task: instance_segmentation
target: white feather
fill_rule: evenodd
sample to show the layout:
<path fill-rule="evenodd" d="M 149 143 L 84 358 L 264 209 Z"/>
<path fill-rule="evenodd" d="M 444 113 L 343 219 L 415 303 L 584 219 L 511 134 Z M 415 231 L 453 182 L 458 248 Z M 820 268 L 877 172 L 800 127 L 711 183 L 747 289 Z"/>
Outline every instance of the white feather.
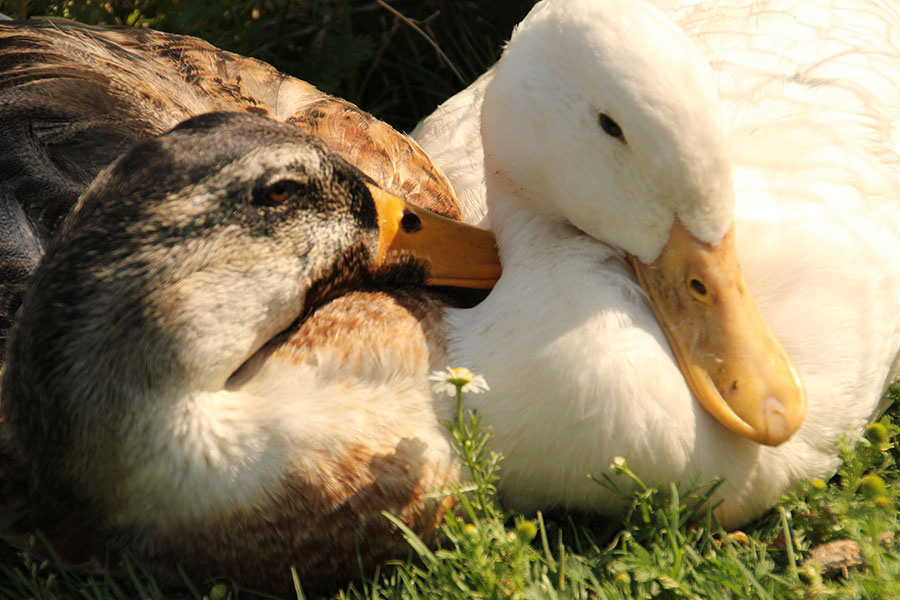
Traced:
<path fill-rule="evenodd" d="M 508 504 L 524 510 L 559 505 L 614 513 L 620 501 L 585 475 L 606 473 L 613 458 L 621 455 L 645 482 L 672 481 L 684 484 L 724 476 L 718 517 L 729 527 L 759 515 L 798 479 L 827 476 L 837 465 L 836 443 L 879 413 L 882 386 L 900 342 L 900 176 L 900 17 L 892 4 L 877 1 L 819 2 L 765 1 L 657 2 L 684 32 L 675 32 L 653 8 L 637 0 L 543 0 L 517 29 L 504 57 L 477 85 L 457 95 L 422 124 L 420 144 L 448 174 L 458 194 L 482 193 L 473 183 L 486 171 L 484 201 L 501 250 L 505 274 L 486 301 L 472 310 L 452 310 L 452 359 L 486 375 L 492 391 L 466 400 L 494 427 L 496 446 L 505 456 L 500 487 Z M 759 308 L 806 383 L 810 412 L 798 433 L 781 447 L 764 447 L 729 433 L 693 401 L 663 334 L 619 250 L 650 257 L 673 209 L 696 232 L 715 232 L 733 218 L 725 182 L 735 195 L 733 219 L 744 275 Z M 628 147 L 609 146 L 587 117 L 587 106 L 610 114 L 622 126 Z M 481 122 L 465 105 L 475 106 L 493 94 L 496 110 Z M 565 50 L 538 35 L 550 21 L 566 41 Z M 486 149 L 488 165 L 445 162 Z M 699 211 L 690 205 L 695 190 L 711 190 Z M 501 125 L 503 109 L 517 117 L 518 129 Z M 528 69 L 507 59 L 515 52 L 532 58 Z M 481 127 L 483 142 L 470 132 Z"/>

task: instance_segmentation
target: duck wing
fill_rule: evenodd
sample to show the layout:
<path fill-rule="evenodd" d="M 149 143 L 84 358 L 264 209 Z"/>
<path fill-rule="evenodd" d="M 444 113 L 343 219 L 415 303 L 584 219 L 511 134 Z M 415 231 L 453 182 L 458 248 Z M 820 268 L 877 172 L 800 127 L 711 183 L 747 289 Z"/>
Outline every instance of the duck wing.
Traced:
<path fill-rule="evenodd" d="M 44 246 L 91 180 L 112 160 L 136 142 L 163 133 L 185 119 L 205 112 L 225 110 L 256 113 L 293 124 L 318 138 L 373 179 L 381 188 L 428 209 L 458 220 L 461 214 L 449 183 L 415 142 L 347 101 L 329 95 L 258 60 L 223 51 L 200 39 L 149 30 L 95 27 L 64 20 L 0 23 L 0 212 L 0 341 L 5 339 L 27 278 L 43 254 Z"/>
<path fill-rule="evenodd" d="M 484 92 L 494 75 L 493 67 L 480 76 L 477 81 L 444 102 L 430 115 L 419 122 L 411 135 L 428 154 L 435 163 L 440 165 L 457 195 L 463 218 L 466 222 L 486 226 L 487 213 L 484 159 L 481 134 L 481 110 Z"/>
<path fill-rule="evenodd" d="M 329 95 L 258 60 L 223 51 L 199 39 L 149 30 L 95 27 L 59 20 L 35 23 L 0 24 L 0 116 L 22 116 L 34 128 L 49 127 L 59 138 L 77 137 L 87 156 L 75 157 L 63 147 L 55 152 L 56 159 L 87 161 L 84 171 L 95 171 L 136 140 L 160 134 L 188 117 L 206 112 L 226 110 L 255 113 L 291 123 L 316 136 L 390 192 L 449 217 L 458 218 L 460 213 L 448 182 L 414 141 L 346 101 Z"/>

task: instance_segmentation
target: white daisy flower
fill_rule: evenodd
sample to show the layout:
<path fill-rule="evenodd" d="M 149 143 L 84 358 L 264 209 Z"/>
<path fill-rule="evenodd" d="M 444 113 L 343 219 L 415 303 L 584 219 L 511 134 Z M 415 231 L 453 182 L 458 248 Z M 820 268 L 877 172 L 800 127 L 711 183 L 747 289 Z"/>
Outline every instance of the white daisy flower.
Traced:
<path fill-rule="evenodd" d="M 453 368 L 447 367 L 446 371 L 435 371 L 429 376 L 429 380 L 435 382 L 432 387 L 435 393 L 439 393 L 443 392 L 452 397 L 456 395 L 458 389 L 463 393 L 480 393 L 490 389 L 484 377 L 480 375 L 473 374 L 469 369 L 462 367 Z"/>

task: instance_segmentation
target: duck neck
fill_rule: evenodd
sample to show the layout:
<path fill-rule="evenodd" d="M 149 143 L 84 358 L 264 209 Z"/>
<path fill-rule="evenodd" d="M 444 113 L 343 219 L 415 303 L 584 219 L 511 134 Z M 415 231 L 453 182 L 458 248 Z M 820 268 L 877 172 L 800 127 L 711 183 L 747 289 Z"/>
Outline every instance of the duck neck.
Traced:
<path fill-rule="evenodd" d="M 538 213 L 523 204 L 509 184 L 489 176 L 486 180 L 488 215 L 490 225 L 496 236 L 499 252 L 505 271 L 516 268 L 530 269 L 529 265 L 542 264 L 554 261 L 559 249 L 567 248 L 571 243 L 581 244 L 588 239 L 597 252 L 611 256 L 618 254 L 612 248 L 591 238 L 574 226 L 560 218 Z"/>

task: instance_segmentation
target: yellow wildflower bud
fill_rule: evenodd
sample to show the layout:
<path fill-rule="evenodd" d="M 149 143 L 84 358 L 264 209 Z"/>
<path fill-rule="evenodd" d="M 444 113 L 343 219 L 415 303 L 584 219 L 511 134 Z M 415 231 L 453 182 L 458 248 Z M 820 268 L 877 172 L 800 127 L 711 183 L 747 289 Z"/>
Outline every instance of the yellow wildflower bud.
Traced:
<path fill-rule="evenodd" d="M 535 523 L 529 520 L 524 520 L 517 525 L 516 532 L 520 540 L 527 543 L 531 542 L 536 537 L 537 531 Z"/>
<path fill-rule="evenodd" d="M 887 429 L 882 423 L 872 423 L 867 426 L 865 432 L 865 436 L 868 441 L 879 448 L 887 444 L 889 440 Z"/>
<path fill-rule="evenodd" d="M 228 591 L 228 587 L 222 583 L 218 583 L 211 588 L 208 596 L 209 600 L 225 600 L 229 597 Z"/>
<path fill-rule="evenodd" d="M 887 491 L 886 486 L 883 480 L 879 475 L 871 474 L 863 477 L 860 484 L 860 488 L 866 497 L 871 498 L 878 496 L 887 496 Z"/>

